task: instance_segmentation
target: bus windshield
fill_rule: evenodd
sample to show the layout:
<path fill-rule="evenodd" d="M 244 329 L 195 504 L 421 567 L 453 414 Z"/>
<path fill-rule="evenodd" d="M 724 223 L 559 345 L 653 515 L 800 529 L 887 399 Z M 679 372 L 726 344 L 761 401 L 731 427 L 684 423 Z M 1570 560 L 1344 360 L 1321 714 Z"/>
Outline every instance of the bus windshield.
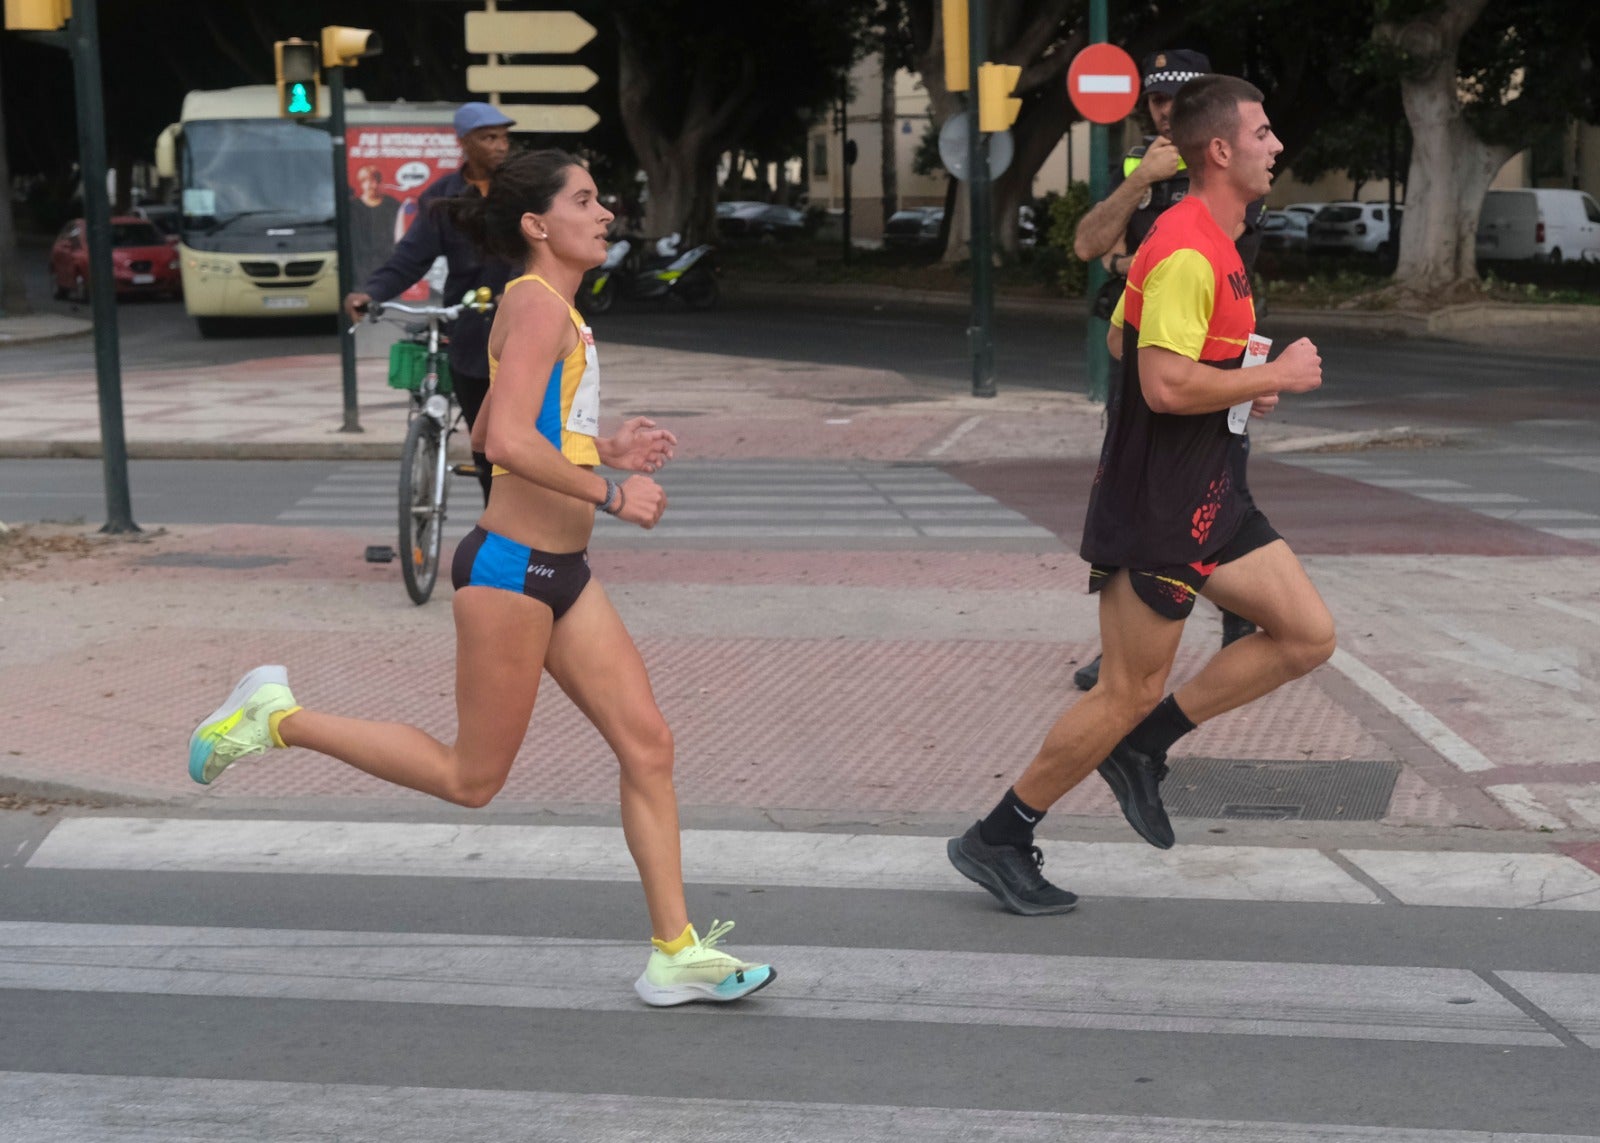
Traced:
<path fill-rule="evenodd" d="M 187 123 L 183 129 L 182 204 L 183 226 L 214 232 L 247 216 L 259 216 L 264 223 L 331 223 L 334 215 L 331 144 L 328 133 L 287 121 L 259 120 L 204 120 Z"/>

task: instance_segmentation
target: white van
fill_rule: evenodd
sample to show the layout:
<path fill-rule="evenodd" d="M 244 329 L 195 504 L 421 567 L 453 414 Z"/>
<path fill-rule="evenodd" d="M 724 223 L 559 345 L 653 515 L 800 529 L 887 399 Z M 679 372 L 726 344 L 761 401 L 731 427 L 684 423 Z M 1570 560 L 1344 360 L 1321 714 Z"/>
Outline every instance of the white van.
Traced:
<path fill-rule="evenodd" d="M 1491 190 L 1485 194 L 1476 237 L 1476 253 L 1479 260 L 1541 260 L 1555 263 L 1580 259 L 1600 261 L 1600 205 L 1587 193 L 1573 189 L 1549 188 Z"/>

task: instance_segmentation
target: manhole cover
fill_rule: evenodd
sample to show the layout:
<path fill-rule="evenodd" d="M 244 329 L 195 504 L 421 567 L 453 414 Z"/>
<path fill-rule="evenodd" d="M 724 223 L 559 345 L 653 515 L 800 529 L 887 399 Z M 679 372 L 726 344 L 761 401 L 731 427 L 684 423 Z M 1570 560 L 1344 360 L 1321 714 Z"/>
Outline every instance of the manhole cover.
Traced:
<path fill-rule="evenodd" d="M 171 552 L 148 557 L 139 562 L 145 566 L 168 567 L 197 567 L 228 570 L 246 570 L 290 563 L 289 558 L 263 555 L 230 555 L 193 552 Z"/>
<path fill-rule="evenodd" d="M 1376 761 L 1321 762 L 1180 758 L 1171 763 L 1171 771 L 1162 788 L 1163 801 L 1171 816 L 1260 820 L 1379 820 L 1386 814 L 1400 768 L 1398 762 Z"/>

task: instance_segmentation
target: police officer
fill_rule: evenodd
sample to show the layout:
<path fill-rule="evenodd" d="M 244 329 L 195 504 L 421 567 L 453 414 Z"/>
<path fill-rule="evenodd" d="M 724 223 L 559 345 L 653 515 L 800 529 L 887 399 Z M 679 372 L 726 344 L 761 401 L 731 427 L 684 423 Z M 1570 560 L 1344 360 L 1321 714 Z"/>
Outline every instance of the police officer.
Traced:
<path fill-rule="evenodd" d="M 1211 72 L 1209 58 L 1196 50 L 1174 49 L 1153 53 L 1144 60 L 1142 92 L 1154 133 L 1128 152 L 1114 176 L 1110 194 L 1081 218 L 1074 235 L 1074 253 L 1083 261 L 1099 258 L 1111 276 L 1094 303 L 1095 316 L 1109 318 L 1121 293 L 1135 252 L 1159 215 L 1186 195 L 1190 178 L 1170 136 L 1171 113 L 1176 94 L 1186 81 Z M 1266 205 L 1262 199 L 1247 209 L 1245 230 L 1234 239 L 1247 271 L 1251 271 L 1260 245 L 1260 220 Z M 1223 646 L 1255 631 L 1253 623 L 1223 610 Z M 1099 656 L 1073 675 L 1079 690 L 1090 690 L 1099 678 Z M 1120 383 L 1120 363 L 1113 362 L 1113 384 Z"/>

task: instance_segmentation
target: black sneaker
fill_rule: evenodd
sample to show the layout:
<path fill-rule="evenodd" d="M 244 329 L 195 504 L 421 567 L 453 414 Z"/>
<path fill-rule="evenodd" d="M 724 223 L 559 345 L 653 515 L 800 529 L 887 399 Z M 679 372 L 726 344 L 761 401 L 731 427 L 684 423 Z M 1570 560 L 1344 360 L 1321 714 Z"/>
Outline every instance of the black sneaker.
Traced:
<path fill-rule="evenodd" d="M 1154 759 L 1135 750 L 1123 741 L 1097 769 L 1113 791 L 1127 821 L 1149 843 L 1161 849 L 1171 848 L 1175 841 L 1175 835 L 1160 798 L 1159 783 L 1169 773 L 1164 758 Z"/>
<path fill-rule="evenodd" d="M 1079 690 L 1087 692 L 1097 684 L 1099 676 L 1101 663 L 1101 656 L 1097 655 L 1091 662 L 1075 672 L 1073 678 L 1074 684 Z"/>
<path fill-rule="evenodd" d="M 1245 618 L 1224 610 L 1222 614 L 1222 646 L 1226 647 L 1237 640 L 1257 632 L 1257 625 Z"/>
<path fill-rule="evenodd" d="M 965 834 L 948 842 L 947 854 L 951 862 L 962 875 L 987 889 L 1011 912 L 1027 916 L 1059 914 L 1073 910 L 1077 903 L 1077 896 L 1048 882 L 1042 875 L 1043 856 L 1039 847 L 992 846 L 984 842 L 976 822 Z"/>

